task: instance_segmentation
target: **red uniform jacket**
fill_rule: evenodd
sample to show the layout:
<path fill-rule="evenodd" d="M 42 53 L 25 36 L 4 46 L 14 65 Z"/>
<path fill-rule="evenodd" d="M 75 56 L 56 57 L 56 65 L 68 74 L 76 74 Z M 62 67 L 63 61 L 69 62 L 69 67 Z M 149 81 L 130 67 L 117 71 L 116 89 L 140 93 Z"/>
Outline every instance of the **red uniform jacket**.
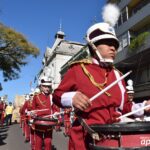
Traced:
<path fill-rule="evenodd" d="M 0 113 L 2 113 L 4 111 L 5 107 L 3 102 L 1 102 L 0 105 Z"/>
<path fill-rule="evenodd" d="M 121 80 L 122 87 L 123 89 L 120 88 L 119 84 L 117 84 L 107 91 L 111 96 L 107 96 L 106 94 L 101 95 L 92 102 L 92 106 L 84 112 L 80 114 L 82 118 L 84 118 L 89 125 L 94 124 L 104 124 L 111 123 L 110 119 L 111 120 L 112 116 L 115 112 L 118 107 L 122 106 L 122 112 L 125 113 L 131 110 L 131 103 L 128 103 L 127 98 L 127 96 L 125 90 L 125 82 Z M 58 88 L 54 91 L 53 96 L 53 102 L 62 107 L 61 102 L 61 97 L 63 93 L 68 92 L 79 91 L 83 93 L 90 98 L 99 92 L 100 92 L 100 88 L 99 90 L 91 81 L 87 75 L 86 75 L 81 66 L 80 63 L 76 63 L 68 70 Z M 102 88 L 104 88 L 116 80 L 117 80 L 115 73 L 115 71 L 116 71 L 121 75 L 118 71 L 113 69 L 108 71 L 104 68 L 102 68 L 98 65 L 93 63 L 84 63 L 85 67 L 88 71 L 93 77 L 95 81 L 96 82 L 101 84 L 102 83 L 106 82 L 105 86 Z"/>
<path fill-rule="evenodd" d="M 51 104 L 50 95 L 48 95 L 48 96 L 42 93 L 38 93 L 40 94 L 35 95 L 32 102 L 33 108 L 33 110 L 39 110 L 43 109 L 43 111 L 38 111 L 36 112 L 37 116 L 41 116 L 51 114 L 52 113 L 51 110 Z M 47 110 L 44 110 L 45 109 Z"/>
<path fill-rule="evenodd" d="M 26 111 L 31 111 L 33 109 L 32 102 L 33 101 L 28 100 L 30 101 L 26 101 L 23 106 L 21 110 L 21 113 L 24 114 L 25 114 Z"/>

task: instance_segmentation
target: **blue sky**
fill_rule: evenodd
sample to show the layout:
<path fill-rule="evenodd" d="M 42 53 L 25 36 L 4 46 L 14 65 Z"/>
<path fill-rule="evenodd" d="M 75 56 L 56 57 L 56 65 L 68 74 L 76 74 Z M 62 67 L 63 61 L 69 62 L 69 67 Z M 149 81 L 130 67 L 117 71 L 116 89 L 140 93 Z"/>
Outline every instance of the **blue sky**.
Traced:
<path fill-rule="evenodd" d="M 6 82 L 3 82 L 3 78 L 0 73 L 0 81 L 3 87 L 3 91 L 0 91 L 0 96 L 7 94 L 9 101 L 13 101 L 16 94 L 21 95 L 30 92 L 30 82 L 32 82 L 33 89 L 36 85 L 34 82 L 34 78 L 42 67 L 42 62 L 43 56 L 47 46 L 52 47 L 54 41 L 54 37 L 56 33 L 59 29 L 60 21 L 61 19 L 62 26 L 62 30 L 66 35 L 66 40 L 67 40 L 85 43 L 83 39 L 87 30 L 92 24 L 96 17 L 97 22 L 101 22 L 101 10 L 104 5 L 106 0 L 0 0 L 0 22 L 12 28 L 26 36 L 28 40 L 40 49 L 40 55 L 36 59 L 31 57 L 28 58 L 28 65 L 27 65 L 21 69 L 20 77 L 19 79 Z"/>

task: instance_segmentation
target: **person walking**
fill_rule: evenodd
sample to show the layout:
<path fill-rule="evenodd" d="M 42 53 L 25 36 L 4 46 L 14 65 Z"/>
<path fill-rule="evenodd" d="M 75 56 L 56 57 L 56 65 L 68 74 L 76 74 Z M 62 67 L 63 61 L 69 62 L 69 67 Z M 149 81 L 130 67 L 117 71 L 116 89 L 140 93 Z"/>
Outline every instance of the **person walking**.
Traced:
<path fill-rule="evenodd" d="M 12 102 L 9 102 L 9 104 L 6 108 L 5 110 L 6 118 L 5 116 L 6 125 L 11 125 L 12 123 L 12 117 L 14 106 L 13 108 Z"/>

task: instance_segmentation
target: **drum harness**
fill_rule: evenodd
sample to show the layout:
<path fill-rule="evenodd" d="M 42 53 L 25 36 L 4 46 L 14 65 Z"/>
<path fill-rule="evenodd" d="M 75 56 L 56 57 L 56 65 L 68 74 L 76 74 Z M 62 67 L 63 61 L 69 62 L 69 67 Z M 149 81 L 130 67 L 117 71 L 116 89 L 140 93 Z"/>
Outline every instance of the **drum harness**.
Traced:
<path fill-rule="evenodd" d="M 108 139 L 114 139 L 118 140 L 118 145 L 121 146 L 121 133 L 114 135 L 116 134 L 106 134 L 94 131 L 86 122 L 85 119 L 81 118 L 83 117 L 77 116 L 78 120 L 84 129 L 85 130 L 86 130 L 88 134 L 92 137 L 94 143 L 95 145 L 95 141 L 102 141 Z"/>

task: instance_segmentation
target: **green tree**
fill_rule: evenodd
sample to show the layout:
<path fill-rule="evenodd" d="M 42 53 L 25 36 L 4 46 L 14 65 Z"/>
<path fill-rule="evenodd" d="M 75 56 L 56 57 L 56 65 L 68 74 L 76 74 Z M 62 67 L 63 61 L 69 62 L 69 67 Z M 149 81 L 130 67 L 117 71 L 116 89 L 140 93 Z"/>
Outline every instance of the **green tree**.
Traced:
<path fill-rule="evenodd" d="M 0 70 L 2 71 L 4 79 L 4 81 L 6 81 L 19 78 L 19 74 L 21 71 L 21 67 L 27 64 L 28 63 L 26 59 L 28 56 L 32 56 L 36 58 L 39 54 L 39 49 L 33 45 L 29 42 L 28 41 L 25 36 L 18 32 L 0 23 Z"/>

